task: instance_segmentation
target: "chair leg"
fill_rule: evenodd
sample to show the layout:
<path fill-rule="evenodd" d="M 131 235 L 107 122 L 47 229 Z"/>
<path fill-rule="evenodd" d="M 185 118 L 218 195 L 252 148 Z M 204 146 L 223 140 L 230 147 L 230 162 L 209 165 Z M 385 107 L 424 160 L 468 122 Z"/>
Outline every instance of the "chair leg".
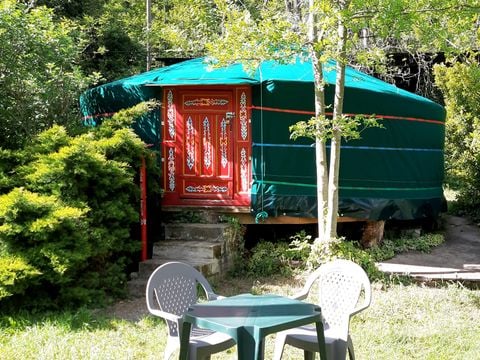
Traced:
<path fill-rule="evenodd" d="M 207 354 L 205 355 L 200 351 L 199 353 L 198 349 L 194 349 L 197 351 L 193 351 L 193 354 L 189 355 L 189 360 L 211 360 L 211 354 Z"/>
<path fill-rule="evenodd" d="M 351 338 L 349 334 L 347 341 L 347 346 L 349 357 L 350 360 L 355 360 L 355 357 L 353 343 Z"/>
<path fill-rule="evenodd" d="M 281 332 L 277 334 L 275 341 L 273 360 L 281 360 L 284 350 L 286 339 L 286 335 Z"/>
<path fill-rule="evenodd" d="M 197 356 L 197 352 L 195 351 L 191 351 L 192 349 L 190 346 L 190 350 L 188 355 L 188 359 L 191 360 L 204 360 L 204 358 L 200 357 Z"/>
<path fill-rule="evenodd" d="M 315 352 L 311 352 L 306 350 L 304 350 L 304 360 L 315 360 L 316 353 Z"/>
<path fill-rule="evenodd" d="M 169 337 L 167 340 L 166 349 L 165 347 L 164 356 L 164 360 L 170 360 L 170 359 L 177 349 L 179 349 L 179 348 L 178 344 Z"/>

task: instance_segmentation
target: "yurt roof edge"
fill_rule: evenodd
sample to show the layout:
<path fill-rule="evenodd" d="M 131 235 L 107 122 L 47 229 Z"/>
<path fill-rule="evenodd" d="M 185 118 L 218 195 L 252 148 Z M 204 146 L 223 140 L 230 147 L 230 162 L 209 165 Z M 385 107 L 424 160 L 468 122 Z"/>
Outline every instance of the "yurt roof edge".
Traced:
<path fill-rule="evenodd" d="M 205 58 L 196 58 L 165 67 L 160 68 L 118 80 L 87 90 L 87 94 L 91 92 L 101 92 L 107 88 L 114 88 L 118 86 L 125 88 L 141 86 L 167 86 L 190 85 L 234 85 L 257 84 L 268 81 L 282 81 L 313 82 L 311 62 L 298 60 L 294 63 L 280 64 L 274 61 L 265 61 L 253 75 L 248 74 L 240 63 L 235 64 L 222 68 L 212 68 L 205 62 Z M 367 91 L 389 93 L 427 103 L 439 105 L 428 99 L 399 88 L 393 85 L 361 72 L 351 67 L 347 67 L 345 87 L 360 88 Z M 324 77 L 327 84 L 331 85 L 335 84 L 335 62 L 329 61 L 324 68 Z"/>

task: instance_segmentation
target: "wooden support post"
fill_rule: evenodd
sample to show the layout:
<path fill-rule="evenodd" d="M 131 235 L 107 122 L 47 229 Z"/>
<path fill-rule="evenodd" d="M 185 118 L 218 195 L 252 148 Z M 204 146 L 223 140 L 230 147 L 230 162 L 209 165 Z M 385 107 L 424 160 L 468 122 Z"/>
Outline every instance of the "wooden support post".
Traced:
<path fill-rule="evenodd" d="M 142 157 L 140 171 L 140 221 L 141 243 L 141 261 L 145 261 L 148 257 L 148 253 L 147 249 L 148 245 L 147 240 L 147 195 L 146 172 L 146 164 L 145 159 L 146 158 Z"/>
<path fill-rule="evenodd" d="M 379 220 L 381 221 L 367 221 L 365 224 L 361 241 L 362 247 L 369 248 L 373 246 L 377 245 L 381 243 L 383 239 L 384 231 L 385 221 Z"/>

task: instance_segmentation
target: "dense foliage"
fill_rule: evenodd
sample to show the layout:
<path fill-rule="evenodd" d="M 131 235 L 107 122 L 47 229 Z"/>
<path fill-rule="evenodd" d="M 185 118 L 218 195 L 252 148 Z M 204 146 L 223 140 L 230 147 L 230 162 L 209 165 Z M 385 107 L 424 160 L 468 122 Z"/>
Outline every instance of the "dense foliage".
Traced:
<path fill-rule="evenodd" d="M 295 269 L 308 270 L 316 269 L 321 265 L 338 258 L 350 260 L 360 265 L 367 273 L 371 281 L 377 280 L 387 283 L 397 279 L 390 278 L 379 270 L 375 263 L 392 258 L 398 253 L 409 251 L 419 251 L 427 253 L 445 241 L 442 234 L 431 233 L 416 237 L 405 236 L 394 239 L 385 239 L 380 245 L 364 249 L 357 241 L 347 241 L 343 238 L 326 242 L 318 239 L 312 240 L 312 236 L 308 235 L 304 230 L 289 238 L 290 242 L 279 241 L 275 243 L 263 241 L 253 248 L 246 264 L 246 272 L 249 276 L 256 277 L 291 274 Z"/>
<path fill-rule="evenodd" d="M 134 118 L 148 110 L 149 105 L 141 104 L 135 108 L 118 113 L 98 127 L 78 136 L 69 136 L 63 127 L 55 126 L 39 135 L 31 145 L 23 149 L 23 161 L 9 172 L 20 186 L 15 186 L 0 196 L 0 302 L 7 304 L 21 301 L 24 306 L 49 306 L 96 303 L 104 301 L 108 296 L 122 294 L 125 290 L 127 275 L 127 266 L 136 259 L 141 246 L 137 237 L 131 235 L 131 226 L 138 221 L 139 191 L 135 181 L 141 157 L 146 157 L 150 169 L 154 170 L 154 160 L 142 142 L 129 127 Z"/>
<path fill-rule="evenodd" d="M 435 69 L 436 81 L 444 95 L 447 111 L 446 134 L 446 143 L 445 154 L 447 181 L 450 186 L 459 190 L 458 207 L 461 212 L 480 220 L 480 94 L 479 90 L 480 78 L 480 64 L 476 61 L 472 62 L 457 63 L 449 67 L 439 65 Z"/>
<path fill-rule="evenodd" d="M 0 9 L 0 80 L 0 146 L 4 148 L 18 148 L 36 134 L 54 124 L 61 124 L 71 128 L 78 126 L 77 102 L 80 91 L 86 87 L 87 80 L 76 62 L 81 50 L 81 35 L 77 26 L 72 22 L 65 20 L 55 20 L 53 11 L 40 7 L 29 9 L 21 4 L 12 2 L 11 6 L 6 1 Z"/>
<path fill-rule="evenodd" d="M 37 0 L 37 5 L 44 5 L 54 10 L 58 17 L 66 17 L 72 20 L 81 27 L 85 38 L 85 42 L 80 63 L 86 74 L 90 74 L 95 72 L 102 76 L 103 81 L 109 81 L 135 73 L 146 70 L 147 44 L 149 45 L 153 66 L 162 66 L 164 58 L 187 58 L 205 55 L 205 44 L 221 32 L 222 19 L 217 9 L 217 0 L 185 0 L 151 1 L 151 22 L 150 31 L 147 31 L 146 16 L 146 2 L 135 0 Z"/>
<path fill-rule="evenodd" d="M 82 53 L 81 62 L 82 67 L 87 74 L 97 73 L 101 81 L 110 81 L 145 70 L 145 61 L 146 57 L 145 44 L 145 5 L 143 1 L 101 0 L 96 2 L 98 7 L 85 10 L 78 15 L 77 21 L 83 28 L 86 39 L 86 45 Z"/>

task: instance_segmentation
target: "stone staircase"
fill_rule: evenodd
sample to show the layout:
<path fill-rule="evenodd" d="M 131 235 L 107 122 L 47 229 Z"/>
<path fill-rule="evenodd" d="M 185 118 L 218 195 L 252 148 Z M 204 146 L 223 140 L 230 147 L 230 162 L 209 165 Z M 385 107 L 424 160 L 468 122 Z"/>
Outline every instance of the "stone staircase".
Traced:
<path fill-rule="evenodd" d="M 144 297 L 146 284 L 151 273 L 159 266 L 170 261 L 179 261 L 187 263 L 191 265 L 201 272 L 205 276 L 210 278 L 219 276 L 228 269 L 231 263 L 231 257 L 228 250 L 228 224 L 220 223 L 211 224 L 191 223 L 172 223 L 164 225 L 165 239 L 154 244 L 153 249 L 152 259 L 147 260 L 140 263 L 138 272 L 131 275 L 131 279 L 128 284 L 129 293 L 131 297 Z"/>

